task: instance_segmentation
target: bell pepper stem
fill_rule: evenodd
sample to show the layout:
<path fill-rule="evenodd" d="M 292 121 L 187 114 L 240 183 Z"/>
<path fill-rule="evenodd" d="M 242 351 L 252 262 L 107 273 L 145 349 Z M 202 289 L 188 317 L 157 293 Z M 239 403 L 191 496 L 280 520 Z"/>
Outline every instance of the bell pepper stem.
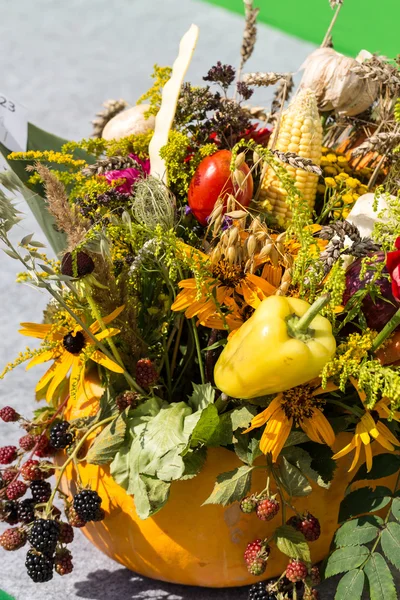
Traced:
<path fill-rule="evenodd" d="M 299 337 L 308 333 L 308 329 L 310 324 L 322 309 L 323 307 L 327 305 L 330 300 L 330 294 L 324 294 L 314 302 L 302 317 L 294 319 L 295 318 L 290 318 L 287 323 L 289 332 L 292 337 Z"/>
<path fill-rule="evenodd" d="M 372 345 L 371 350 L 373 354 L 400 324 L 400 309 L 398 309 L 394 316 L 388 321 L 382 330 L 378 334 L 375 338 Z"/>

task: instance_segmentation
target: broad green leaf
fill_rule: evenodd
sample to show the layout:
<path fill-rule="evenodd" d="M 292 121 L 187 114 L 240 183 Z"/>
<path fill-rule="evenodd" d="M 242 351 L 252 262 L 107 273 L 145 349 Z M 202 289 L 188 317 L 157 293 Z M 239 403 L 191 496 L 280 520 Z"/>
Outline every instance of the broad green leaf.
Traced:
<path fill-rule="evenodd" d="M 194 412 L 205 409 L 208 405 L 213 403 L 215 398 L 215 391 L 210 383 L 204 384 L 197 384 L 193 383 L 193 391 L 192 395 L 188 399 L 188 405 L 192 408 Z"/>
<path fill-rule="evenodd" d="M 211 494 L 203 504 L 220 504 L 224 506 L 240 500 L 249 492 L 251 484 L 251 476 L 253 467 L 249 466 L 242 466 L 234 470 L 221 474 L 217 477 L 217 481 Z"/>
<path fill-rule="evenodd" d="M 252 437 L 248 434 L 240 434 L 240 432 L 237 436 L 235 444 L 234 443 L 235 452 L 242 462 L 252 465 L 257 458 L 262 455 L 262 453 L 259 447 L 260 438 L 261 432 L 256 437 Z"/>
<path fill-rule="evenodd" d="M 288 525 L 282 525 L 275 530 L 275 541 L 278 548 L 282 553 L 292 558 L 301 560 L 307 562 L 311 562 L 310 554 L 310 550 L 303 534 L 292 527 Z"/>
<path fill-rule="evenodd" d="M 217 407 L 213 404 L 209 404 L 201 413 L 191 435 L 191 446 L 194 447 L 200 444 L 206 444 L 218 426 L 219 424 L 219 417 Z"/>
<path fill-rule="evenodd" d="M 282 455 L 277 468 L 277 472 L 281 483 L 288 494 L 292 497 L 296 497 L 307 496 L 312 492 L 312 488 L 308 480 L 297 467 L 288 462 L 288 460 Z"/>
<path fill-rule="evenodd" d="M 312 459 L 311 455 L 307 451 L 302 448 L 298 446 L 287 446 L 289 447 L 284 447 L 281 454 L 293 465 L 294 465 L 300 470 L 302 474 L 316 482 L 320 487 L 328 488 L 329 484 L 325 483 L 316 471 L 311 467 Z"/>
<path fill-rule="evenodd" d="M 139 517 L 143 520 L 153 515 L 163 507 L 167 501 L 169 496 L 170 484 L 156 479 L 144 476 L 137 475 L 132 482 L 131 480 L 132 490 L 132 494 L 134 497 L 136 511 Z"/>
<path fill-rule="evenodd" d="M 110 472 L 114 480 L 122 487 L 126 490 L 129 486 L 130 468 L 130 449 L 129 445 L 124 445 L 116 454 L 110 466 Z"/>
<path fill-rule="evenodd" d="M 355 546 L 368 543 L 376 539 L 383 521 L 380 517 L 373 515 L 366 515 L 354 519 L 343 524 L 336 533 L 334 541 L 336 547 Z"/>
<path fill-rule="evenodd" d="M 325 568 L 325 577 L 328 578 L 343 572 L 346 572 L 350 570 L 355 569 L 361 565 L 365 561 L 369 554 L 368 548 L 364 546 L 347 546 L 339 549 L 333 552 L 328 559 Z"/>
<path fill-rule="evenodd" d="M 127 418 L 125 413 L 121 413 L 117 418 L 105 427 L 95 439 L 89 449 L 86 455 L 86 461 L 91 464 L 105 464 L 110 463 L 121 446 L 124 441 L 126 429 L 126 424 Z"/>
<path fill-rule="evenodd" d="M 231 412 L 227 412 L 220 415 L 219 423 L 217 427 L 208 441 L 208 446 L 213 447 L 226 446 L 233 443 L 233 438 Z"/>
<path fill-rule="evenodd" d="M 386 562 L 382 555 L 374 552 L 366 564 L 364 570 L 369 582 L 370 600 L 397 600 L 397 595 L 395 586 L 392 575 Z"/>
<path fill-rule="evenodd" d="M 391 510 L 393 515 L 396 520 L 400 521 L 400 498 L 394 498 L 391 506 Z"/>
<path fill-rule="evenodd" d="M 284 448 L 287 448 L 292 446 L 296 446 L 303 443 L 310 441 L 308 437 L 304 432 L 300 431 L 292 431 L 289 435 L 285 443 Z"/>
<path fill-rule="evenodd" d="M 339 522 L 342 522 L 348 519 L 363 513 L 375 512 L 386 506 L 391 500 L 392 493 L 390 489 L 382 486 L 379 486 L 374 490 L 368 487 L 361 488 L 352 492 L 345 497 L 340 506 L 339 517 Z"/>
<path fill-rule="evenodd" d="M 388 522 L 386 527 L 382 533 L 381 538 L 381 545 L 384 552 L 389 561 L 398 569 L 400 570 L 400 525 L 395 522 Z"/>
<path fill-rule="evenodd" d="M 363 570 L 357 570 L 359 569 L 350 571 L 343 576 L 339 582 L 338 585 L 335 596 L 335 600 L 358 600 L 361 598 L 364 586 L 365 580 L 365 576 Z"/>
<path fill-rule="evenodd" d="M 312 456 L 312 461 L 310 467 L 317 472 L 320 478 L 325 484 L 329 485 L 333 478 L 337 466 L 336 461 L 332 459 L 333 453 L 331 449 L 326 445 L 319 444 L 314 442 L 309 442 L 301 446 Z"/>
<path fill-rule="evenodd" d="M 236 409 L 231 412 L 232 430 L 233 432 L 240 428 L 246 428 L 249 426 L 250 422 L 256 413 L 256 407 L 244 406 L 243 407 Z"/>
<path fill-rule="evenodd" d="M 366 480 L 373 480 L 378 479 L 392 475 L 400 470 L 400 456 L 392 453 L 384 453 L 374 457 L 372 468 L 370 472 L 367 472 L 367 468 L 365 463 L 360 467 L 352 481 L 368 479 Z"/>
<path fill-rule="evenodd" d="M 181 480 L 191 479 L 195 477 L 201 470 L 205 463 L 207 456 L 207 449 L 208 448 L 204 447 L 199 449 L 189 451 L 183 458 L 185 468 Z"/>

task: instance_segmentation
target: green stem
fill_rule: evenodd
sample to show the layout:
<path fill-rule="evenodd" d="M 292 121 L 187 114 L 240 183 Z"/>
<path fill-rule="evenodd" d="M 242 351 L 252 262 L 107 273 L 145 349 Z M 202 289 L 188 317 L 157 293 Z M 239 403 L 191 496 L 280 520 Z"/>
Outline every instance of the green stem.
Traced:
<path fill-rule="evenodd" d="M 58 475 L 56 483 L 54 487 L 51 495 L 46 505 L 46 512 L 50 512 L 57 490 L 60 484 L 61 480 L 66 468 L 71 462 L 75 460 L 82 446 L 85 442 L 91 433 L 100 427 L 116 419 L 115 415 L 103 420 L 97 423 L 88 430 L 84 435 L 76 446 L 74 450 L 62 466 Z"/>
<path fill-rule="evenodd" d="M 364 414 L 364 411 L 356 407 L 351 407 L 337 400 L 329 399 L 327 399 L 326 402 L 332 404 L 339 406 L 347 411 L 351 412 L 352 413 L 359 418 L 360 417 Z"/>
<path fill-rule="evenodd" d="M 198 360 L 201 378 L 202 384 L 206 383 L 205 382 L 205 377 L 204 366 L 202 360 L 202 356 L 200 343 L 197 329 L 194 317 L 193 319 L 191 319 L 193 333 Z"/>
<path fill-rule="evenodd" d="M 395 314 L 385 326 L 379 333 L 374 340 L 371 349 L 372 352 L 376 352 L 378 348 L 391 334 L 397 327 L 400 323 L 400 309 L 395 313 Z"/>
<path fill-rule="evenodd" d="M 315 301 L 301 318 L 299 318 L 296 316 L 289 317 L 287 321 L 288 331 L 290 336 L 295 338 L 299 338 L 305 335 L 309 335 L 309 325 L 322 309 L 323 307 L 327 305 L 330 300 L 330 294 L 323 295 Z"/>

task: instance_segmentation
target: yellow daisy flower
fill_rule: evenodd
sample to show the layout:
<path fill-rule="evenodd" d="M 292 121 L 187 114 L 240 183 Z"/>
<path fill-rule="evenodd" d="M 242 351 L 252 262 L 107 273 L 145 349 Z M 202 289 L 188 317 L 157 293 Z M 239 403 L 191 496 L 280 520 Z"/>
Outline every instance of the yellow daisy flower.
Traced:
<path fill-rule="evenodd" d="M 264 454 L 272 453 L 272 461 L 276 462 L 283 447 L 294 425 L 301 427 L 310 439 L 315 442 L 332 446 L 335 440 L 335 435 L 333 429 L 321 410 L 322 402 L 317 399 L 318 396 L 332 390 L 329 384 L 325 390 L 318 386 L 318 382 L 314 381 L 309 384 L 296 387 L 278 394 L 266 409 L 253 418 L 250 427 L 243 434 L 266 424 L 260 442 L 260 449 Z M 334 385 L 332 389 L 338 389 Z"/>
<path fill-rule="evenodd" d="M 337 184 L 334 178 L 332 177 L 327 177 L 323 180 L 325 181 L 325 185 L 330 188 L 336 188 L 337 186 Z"/>
<path fill-rule="evenodd" d="M 89 359 L 116 373 L 123 373 L 123 368 L 98 349 L 95 343 L 80 326 L 76 325 L 73 329 L 63 326 L 55 326 L 51 324 L 21 323 L 23 329 L 19 330 L 22 335 L 42 339 L 44 343 L 43 351 L 32 359 L 27 366 L 27 370 L 39 364 L 52 360 L 55 361 L 39 381 L 36 387 L 37 392 L 48 386 L 45 399 L 50 402 L 59 385 L 67 378 L 69 372 L 71 371 L 70 384 L 70 395 L 74 399 L 81 393 L 85 382 L 85 365 Z M 101 341 L 118 334 L 120 330 L 111 327 L 100 332 L 101 326 L 97 320 L 88 327 L 97 340 Z M 121 306 L 103 319 L 104 325 L 112 322 L 123 310 L 125 306 Z"/>

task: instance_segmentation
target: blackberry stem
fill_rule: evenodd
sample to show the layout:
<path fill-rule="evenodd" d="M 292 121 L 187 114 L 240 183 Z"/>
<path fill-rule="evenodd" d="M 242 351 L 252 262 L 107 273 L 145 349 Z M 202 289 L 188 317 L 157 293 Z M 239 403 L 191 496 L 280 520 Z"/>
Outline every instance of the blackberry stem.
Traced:
<path fill-rule="evenodd" d="M 52 491 L 52 493 L 46 505 L 46 513 L 50 512 L 52 505 L 63 475 L 66 468 L 77 456 L 80 449 L 84 443 L 91 433 L 103 425 L 105 425 L 118 418 L 114 415 L 103 420 L 97 423 L 90 428 L 84 435 L 76 446 L 74 450 L 62 466 L 58 475 L 56 483 Z"/>

